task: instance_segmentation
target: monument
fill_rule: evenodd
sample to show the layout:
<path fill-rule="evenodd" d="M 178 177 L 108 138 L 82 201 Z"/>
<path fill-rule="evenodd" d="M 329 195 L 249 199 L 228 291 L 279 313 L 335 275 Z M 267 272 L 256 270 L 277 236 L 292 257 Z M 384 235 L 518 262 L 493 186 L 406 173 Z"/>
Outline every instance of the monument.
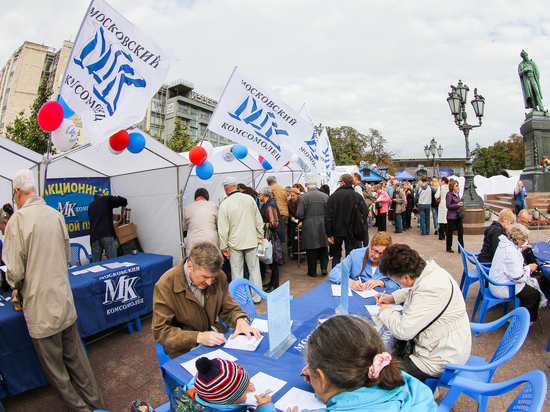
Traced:
<path fill-rule="evenodd" d="M 537 66 L 533 60 L 529 59 L 527 52 L 523 50 L 520 54 L 522 60 L 518 67 L 518 71 L 521 83 L 525 109 L 533 109 L 526 116 L 524 123 L 520 126 L 520 131 L 524 139 L 525 167 L 521 177 L 525 187 L 528 192 L 550 192 L 550 177 L 545 174 L 541 165 L 541 161 L 544 155 L 550 155 L 550 117 L 544 108 L 542 100 L 543 98 L 540 83 L 540 75 Z"/>

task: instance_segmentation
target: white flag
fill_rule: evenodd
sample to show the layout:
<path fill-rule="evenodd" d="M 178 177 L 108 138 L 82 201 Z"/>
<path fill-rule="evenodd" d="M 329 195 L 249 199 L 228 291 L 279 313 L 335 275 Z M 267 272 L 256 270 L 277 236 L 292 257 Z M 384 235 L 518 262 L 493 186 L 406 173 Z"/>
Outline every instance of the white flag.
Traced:
<path fill-rule="evenodd" d="M 316 177 L 318 173 L 322 160 L 319 156 L 318 147 L 319 137 L 315 128 L 313 128 L 312 135 L 305 140 L 301 142 L 296 153 L 308 167 L 310 172 Z M 304 103 L 299 113 L 303 118 L 314 124 L 311 114 Z"/>
<path fill-rule="evenodd" d="M 313 124 L 309 121 L 304 119 L 297 113 L 276 97 L 272 91 L 265 89 L 235 67 L 235 68 L 209 122 L 208 129 L 216 133 L 245 146 L 265 158 L 275 170 L 279 170 L 287 162 L 303 140 L 312 135 L 313 131 Z"/>
<path fill-rule="evenodd" d="M 163 84 L 170 65 L 176 58 L 174 52 L 159 45 L 102 0 L 93 0 L 87 11 L 74 44 L 61 87 L 60 94 L 71 109 L 81 117 L 84 132 L 88 141 L 93 145 L 98 145 L 113 134 L 142 120 L 150 100 Z"/>
<path fill-rule="evenodd" d="M 325 128 L 323 128 L 319 140 L 319 155 L 322 160 L 319 163 L 319 172 L 321 176 L 323 183 L 328 183 L 332 187 L 336 186 L 338 176 L 336 172 L 336 168 L 332 149 L 330 141 L 327 133 Z"/>

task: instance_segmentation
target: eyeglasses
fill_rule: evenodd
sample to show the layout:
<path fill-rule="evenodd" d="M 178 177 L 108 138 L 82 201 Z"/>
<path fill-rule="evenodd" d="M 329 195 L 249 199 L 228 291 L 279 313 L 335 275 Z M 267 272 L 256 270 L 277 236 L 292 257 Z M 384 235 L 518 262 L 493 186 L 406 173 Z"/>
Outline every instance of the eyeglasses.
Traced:
<path fill-rule="evenodd" d="M 381 251 L 375 250 L 377 249 L 372 248 L 371 251 L 374 255 L 375 254 L 379 256 L 382 255 L 384 251 L 383 250 Z"/>

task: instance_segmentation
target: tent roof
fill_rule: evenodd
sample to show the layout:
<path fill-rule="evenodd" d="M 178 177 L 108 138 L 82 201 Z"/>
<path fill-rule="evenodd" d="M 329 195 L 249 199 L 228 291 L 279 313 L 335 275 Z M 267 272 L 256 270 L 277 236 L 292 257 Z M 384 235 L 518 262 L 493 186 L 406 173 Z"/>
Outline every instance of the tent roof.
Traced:
<path fill-rule="evenodd" d="M 98 174 L 111 177 L 178 166 L 188 166 L 191 164 L 186 159 L 145 133 L 141 132 L 145 137 L 146 141 L 146 145 L 142 152 L 138 154 L 132 154 L 126 150 L 118 155 L 114 155 L 110 151 L 108 142 L 104 142 L 99 148 L 87 144 L 57 155 L 51 159 L 51 164 L 55 165 L 55 162 L 64 158 L 73 162 L 75 166 L 80 165 L 92 170 Z M 48 178 L 71 176 L 70 171 L 66 170 L 50 174 L 50 169 L 48 169 Z"/>
<path fill-rule="evenodd" d="M 0 162 L 0 177 L 11 181 L 15 173 L 16 172 L 21 169 L 29 169 L 34 166 L 39 166 L 43 158 L 43 156 L 27 148 L 22 146 L 15 142 L 6 138 L 0 136 Z"/>
<path fill-rule="evenodd" d="M 405 170 L 402 171 L 402 172 L 395 176 L 396 179 L 403 180 L 415 180 L 415 179 L 410 173 Z"/>

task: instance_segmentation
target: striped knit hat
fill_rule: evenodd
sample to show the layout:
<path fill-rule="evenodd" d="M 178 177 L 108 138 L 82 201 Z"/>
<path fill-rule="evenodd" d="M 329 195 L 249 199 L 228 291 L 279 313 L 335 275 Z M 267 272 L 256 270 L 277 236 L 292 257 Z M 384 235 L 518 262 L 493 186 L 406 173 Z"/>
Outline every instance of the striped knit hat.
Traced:
<path fill-rule="evenodd" d="M 198 372 L 194 384 L 196 393 L 202 399 L 207 402 L 214 404 L 233 404 L 247 390 L 250 380 L 248 373 L 240 366 L 233 362 L 217 358 L 210 360 L 205 357 L 201 357 L 196 362 L 196 367 Z"/>

